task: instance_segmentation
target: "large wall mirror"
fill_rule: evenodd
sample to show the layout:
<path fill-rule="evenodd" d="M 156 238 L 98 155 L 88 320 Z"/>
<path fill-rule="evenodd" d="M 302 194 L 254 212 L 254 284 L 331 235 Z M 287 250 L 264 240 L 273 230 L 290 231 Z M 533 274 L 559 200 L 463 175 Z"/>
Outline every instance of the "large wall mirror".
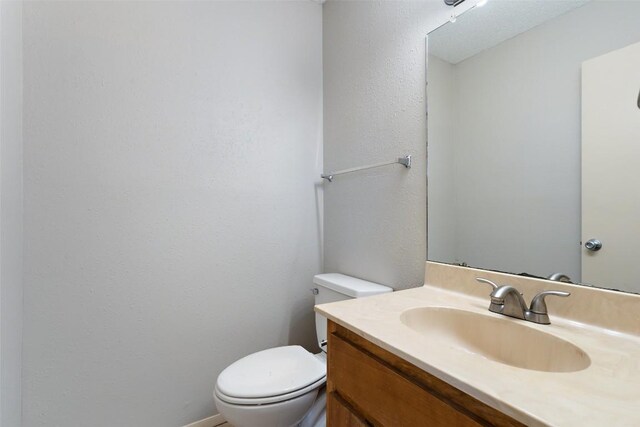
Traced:
<path fill-rule="evenodd" d="M 473 7 L 428 35 L 427 101 L 428 105 L 428 260 L 611 288 L 640 293 L 640 1 L 490 0 L 482 7 Z"/>

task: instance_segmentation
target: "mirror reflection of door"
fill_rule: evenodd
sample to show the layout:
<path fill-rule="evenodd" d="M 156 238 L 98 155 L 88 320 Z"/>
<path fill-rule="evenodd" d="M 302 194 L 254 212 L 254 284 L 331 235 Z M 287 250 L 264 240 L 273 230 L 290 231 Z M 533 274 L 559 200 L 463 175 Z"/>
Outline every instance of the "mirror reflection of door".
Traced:
<path fill-rule="evenodd" d="M 613 277 L 617 286 L 633 292 L 640 292 L 640 194 L 640 110 L 637 97 L 640 86 L 640 42 L 584 62 L 582 69 L 582 239 L 583 245 L 594 238 L 603 244 L 599 250 L 590 250 L 584 246 L 582 251 L 582 280 L 587 283 L 611 283 Z"/>

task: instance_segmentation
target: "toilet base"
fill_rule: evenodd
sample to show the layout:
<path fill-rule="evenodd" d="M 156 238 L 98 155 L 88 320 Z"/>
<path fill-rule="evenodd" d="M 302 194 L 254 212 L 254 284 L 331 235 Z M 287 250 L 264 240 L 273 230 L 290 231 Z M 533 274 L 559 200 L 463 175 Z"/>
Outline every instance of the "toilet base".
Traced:
<path fill-rule="evenodd" d="M 317 397 L 308 413 L 299 425 L 301 427 L 326 427 L 326 387 L 322 387 L 318 393 Z"/>

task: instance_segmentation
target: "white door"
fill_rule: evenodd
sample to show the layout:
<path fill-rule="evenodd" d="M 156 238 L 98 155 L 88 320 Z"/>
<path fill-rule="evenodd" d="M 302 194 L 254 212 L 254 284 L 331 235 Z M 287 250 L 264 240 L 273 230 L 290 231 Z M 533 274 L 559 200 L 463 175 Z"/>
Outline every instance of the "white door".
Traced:
<path fill-rule="evenodd" d="M 582 283 L 605 286 L 640 293 L 640 42 L 584 62 L 582 66 Z M 588 250 L 585 246 L 592 239 L 599 240 L 603 246 L 598 250 Z"/>

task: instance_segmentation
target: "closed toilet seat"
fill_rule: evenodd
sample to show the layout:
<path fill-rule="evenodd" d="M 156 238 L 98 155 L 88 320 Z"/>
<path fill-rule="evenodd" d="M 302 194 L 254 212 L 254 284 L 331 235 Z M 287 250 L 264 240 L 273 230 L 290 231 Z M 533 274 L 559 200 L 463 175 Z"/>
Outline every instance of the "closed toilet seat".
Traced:
<path fill-rule="evenodd" d="M 228 403 L 238 405 L 262 405 L 282 402 L 293 399 L 313 391 L 324 385 L 326 381 L 326 376 L 307 386 L 293 392 L 279 395 L 259 398 L 240 398 L 226 395 L 223 393 L 216 387 L 215 392 L 216 396 L 221 400 Z"/>
<path fill-rule="evenodd" d="M 319 391 L 326 381 L 326 361 L 324 357 L 313 355 L 299 346 L 284 346 L 257 352 L 237 361 L 225 369 L 218 378 L 214 392 L 214 400 L 219 411 L 227 421 L 238 427 L 289 427 L 298 425 L 313 406 Z"/>
<path fill-rule="evenodd" d="M 230 404 L 241 405 L 262 405 L 286 401 L 304 395 L 321 387 L 326 381 L 326 365 L 317 357 L 300 346 L 284 346 L 264 350 L 247 356 L 230 365 L 219 375 L 215 388 L 215 394 L 221 400 Z"/>

